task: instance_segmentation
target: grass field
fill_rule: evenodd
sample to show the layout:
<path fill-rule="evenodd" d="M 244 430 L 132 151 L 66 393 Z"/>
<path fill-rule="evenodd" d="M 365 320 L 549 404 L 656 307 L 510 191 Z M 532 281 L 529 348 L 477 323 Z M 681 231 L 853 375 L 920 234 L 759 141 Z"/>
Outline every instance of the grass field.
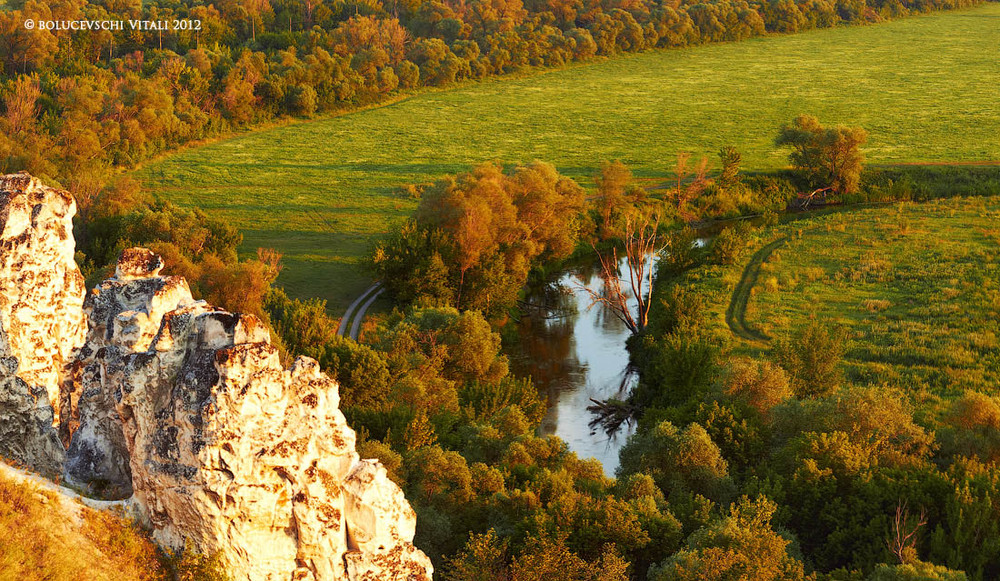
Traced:
<path fill-rule="evenodd" d="M 701 268 L 689 274 L 687 282 L 707 299 L 711 332 L 726 337 L 737 352 L 758 354 L 769 346 L 728 323 L 727 310 L 734 306 L 739 310 L 738 292 L 748 266 L 753 270 L 756 257 L 764 254 L 740 321 L 749 331 L 772 337 L 786 336 L 813 318 L 848 329 L 847 374 L 851 381 L 863 384 L 890 384 L 933 397 L 951 397 L 966 389 L 994 394 L 1000 393 L 1000 342 L 996 322 L 1000 316 L 1000 197 L 940 200 L 922 204 L 906 204 L 798 220 L 767 232 L 758 253 L 748 254 L 739 265 Z M 771 241 L 784 241 L 769 251 Z"/>
<path fill-rule="evenodd" d="M 867 156 L 874 163 L 1000 160 L 1000 106 L 1000 64 L 994 47 L 1000 46 L 1000 5 L 994 3 L 975 9 L 922 16 L 874 26 L 841 28 L 735 43 L 634 55 L 517 79 L 492 80 L 447 91 L 423 93 L 390 106 L 256 132 L 179 153 L 147 165 L 137 173 L 155 194 L 184 205 L 197 205 L 224 217 L 245 232 L 244 251 L 273 246 L 285 254 L 285 269 L 279 281 L 294 297 L 318 296 L 329 300 L 331 311 L 339 314 L 370 282 L 356 266 L 370 239 L 408 215 L 417 202 L 396 192 L 399 185 L 427 181 L 482 161 L 527 162 L 537 159 L 553 162 L 562 172 L 588 181 L 603 160 L 622 159 L 644 177 L 666 176 L 679 149 L 712 155 L 721 146 L 734 143 L 742 152 L 748 169 L 771 169 L 784 165 L 787 154 L 771 144 L 778 127 L 800 113 L 814 113 L 824 122 L 862 125 L 871 133 Z"/>

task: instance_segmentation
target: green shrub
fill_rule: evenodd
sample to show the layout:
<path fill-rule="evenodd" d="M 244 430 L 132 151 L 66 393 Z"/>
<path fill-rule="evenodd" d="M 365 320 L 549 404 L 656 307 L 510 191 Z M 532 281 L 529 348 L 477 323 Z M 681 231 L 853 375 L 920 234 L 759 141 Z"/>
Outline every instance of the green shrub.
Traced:
<path fill-rule="evenodd" d="M 713 242 L 711 254 L 711 258 L 716 264 L 727 265 L 735 264 L 744 256 L 748 249 L 753 231 L 753 225 L 746 221 L 740 221 L 736 225 L 726 228 L 716 236 Z"/>

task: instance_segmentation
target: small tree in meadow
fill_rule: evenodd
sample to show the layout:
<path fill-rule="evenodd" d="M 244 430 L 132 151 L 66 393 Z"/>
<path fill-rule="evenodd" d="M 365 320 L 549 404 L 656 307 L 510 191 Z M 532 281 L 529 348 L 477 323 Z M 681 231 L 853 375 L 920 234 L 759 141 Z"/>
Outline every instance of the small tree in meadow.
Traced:
<path fill-rule="evenodd" d="M 840 366 L 845 348 L 846 334 L 842 328 L 829 327 L 813 321 L 785 341 L 776 341 L 775 352 L 777 360 L 786 371 L 791 379 L 796 396 L 801 397 L 811 397 L 827 395 L 837 387 L 842 379 L 842 373 Z"/>
<path fill-rule="evenodd" d="M 783 127 L 775 142 L 779 146 L 791 146 L 793 150 L 790 156 L 790 161 L 795 168 L 803 173 L 812 186 L 819 188 L 829 188 L 836 193 L 847 194 L 857 191 L 864 159 L 861 147 L 867 140 L 867 133 L 863 128 L 842 126 L 830 127 L 823 127 L 816 118 L 810 115 L 799 115 L 791 124 Z"/>

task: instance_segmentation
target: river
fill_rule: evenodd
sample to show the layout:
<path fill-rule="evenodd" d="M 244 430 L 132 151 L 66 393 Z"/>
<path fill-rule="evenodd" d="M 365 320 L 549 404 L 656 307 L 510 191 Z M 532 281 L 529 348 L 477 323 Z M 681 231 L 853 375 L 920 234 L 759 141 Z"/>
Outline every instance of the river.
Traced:
<path fill-rule="evenodd" d="M 547 285 L 532 290 L 527 296 L 525 314 L 517 324 L 519 340 L 507 350 L 513 371 L 518 375 L 531 377 L 542 394 L 549 397 L 549 409 L 539 428 L 543 435 L 555 435 L 567 442 L 569 449 L 582 458 L 595 458 L 601 462 L 607 475 L 612 477 L 618 465 L 618 452 L 634 429 L 634 424 L 626 424 L 615 434 L 610 436 L 601 429 L 589 426 L 594 416 L 587 409 L 592 399 L 601 400 L 613 397 L 624 399 L 636 380 L 635 375 L 627 373 L 629 358 L 625 343 L 631 333 L 607 306 L 593 304 L 589 290 L 600 293 L 604 285 L 597 261 L 567 269 Z M 630 305 L 634 313 L 635 301 L 631 296 Z"/>

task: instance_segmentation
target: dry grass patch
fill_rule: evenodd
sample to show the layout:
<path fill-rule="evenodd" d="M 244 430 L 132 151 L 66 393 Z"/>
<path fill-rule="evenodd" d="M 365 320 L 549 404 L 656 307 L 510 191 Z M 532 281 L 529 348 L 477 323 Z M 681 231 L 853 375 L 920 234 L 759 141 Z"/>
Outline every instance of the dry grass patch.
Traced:
<path fill-rule="evenodd" d="M 0 581 L 18 581 L 28 579 L 84 579 L 97 581 L 138 580 L 159 581 L 169 579 L 158 558 L 157 548 L 143 532 L 122 517 L 84 507 L 72 501 L 66 501 L 57 494 L 26 482 L 18 482 L 0 473 L 0 530 L 5 532 L 0 544 Z"/>
<path fill-rule="evenodd" d="M 189 550 L 178 556 L 167 556 L 153 543 L 148 534 L 122 513 L 91 509 L 68 497 L 6 472 L 4 466 L 0 466 L 0 581 L 48 580 L 129 581 L 225 581 L 226 577 L 217 559 L 204 557 Z"/>
<path fill-rule="evenodd" d="M 867 299 L 862 302 L 862 307 L 867 311 L 871 313 L 881 312 L 887 309 L 891 306 L 891 301 L 884 299 Z"/>

